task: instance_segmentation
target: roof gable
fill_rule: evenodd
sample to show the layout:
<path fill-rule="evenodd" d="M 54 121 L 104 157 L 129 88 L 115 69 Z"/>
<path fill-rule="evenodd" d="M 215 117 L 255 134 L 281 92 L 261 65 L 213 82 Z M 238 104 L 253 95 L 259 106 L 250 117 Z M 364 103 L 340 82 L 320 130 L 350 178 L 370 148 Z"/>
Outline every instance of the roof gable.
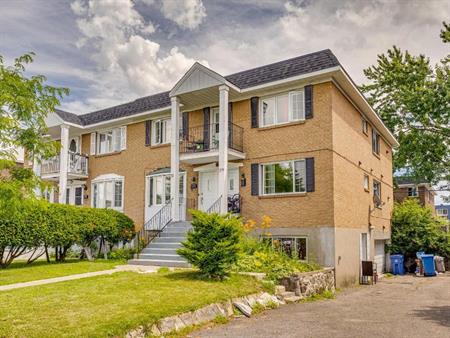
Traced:
<path fill-rule="evenodd" d="M 227 82 L 225 78 L 219 74 L 204 66 L 197 62 L 196 62 L 175 85 L 169 94 L 171 97 L 174 96 L 194 91 L 212 87 L 217 86 L 223 84 Z"/>

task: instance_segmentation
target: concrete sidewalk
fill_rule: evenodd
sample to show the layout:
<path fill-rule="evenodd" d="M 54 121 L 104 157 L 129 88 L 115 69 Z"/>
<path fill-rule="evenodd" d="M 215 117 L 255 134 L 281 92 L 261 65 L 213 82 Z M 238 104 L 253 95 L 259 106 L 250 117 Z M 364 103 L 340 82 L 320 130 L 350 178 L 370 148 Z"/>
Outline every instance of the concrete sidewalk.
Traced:
<path fill-rule="evenodd" d="M 127 271 L 131 271 L 141 273 L 152 273 L 156 272 L 161 267 L 151 266 L 123 265 L 120 265 L 112 269 L 92 272 L 84 273 L 52 278 L 19 283 L 12 284 L 0 286 L 0 291 L 4 291 L 27 287 L 49 284 L 86 278 L 102 275 L 112 274 L 118 272 Z"/>
<path fill-rule="evenodd" d="M 227 324 L 217 326 L 192 333 L 189 337 L 234 337 L 256 338 L 275 337 L 320 338 L 376 337 L 441 338 L 450 336 L 450 273 L 436 277 L 427 277 L 401 276 L 384 279 L 374 286 L 360 286 L 344 290 L 338 294 L 336 299 L 286 305 L 274 310 L 264 312 L 251 318 L 238 318 Z"/>

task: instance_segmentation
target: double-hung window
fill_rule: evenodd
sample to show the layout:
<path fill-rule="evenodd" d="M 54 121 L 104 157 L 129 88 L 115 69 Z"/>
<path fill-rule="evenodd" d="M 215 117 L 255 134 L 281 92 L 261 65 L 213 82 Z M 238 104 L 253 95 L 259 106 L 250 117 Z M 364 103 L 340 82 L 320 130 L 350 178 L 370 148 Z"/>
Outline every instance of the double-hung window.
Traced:
<path fill-rule="evenodd" d="M 411 197 L 418 197 L 418 191 L 416 186 L 412 187 L 409 187 L 408 190 L 408 196 Z"/>
<path fill-rule="evenodd" d="M 369 176 L 365 174 L 364 173 L 363 184 L 364 190 L 368 192 L 369 190 Z"/>
<path fill-rule="evenodd" d="M 369 131 L 369 126 L 368 121 L 364 118 L 362 118 L 362 130 L 364 134 L 368 135 Z"/>
<path fill-rule="evenodd" d="M 120 150 L 124 149 L 125 143 L 125 127 L 119 127 L 121 128 L 116 128 L 104 131 L 98 132 L 96 134 L 96 142 L 97 146 L 96 153 L 99 154 L 106 154 L 120 151 Z"/>
<path fill-rule="evenodd" d="M 297 258 L 297 259 L 306 261 L 308 258 L 307 237 L 298 237 L 276 236 L 272 237 L 268 237 L 264 238 L 264 241 L 267 241 L 272 244 L 273 247 L 278 250 L 285 253 L 287 255 L 292 258 Z"/>
<path fill-rule="evenodd" d="M 375 180 L 373 180 L 373 196 L 374 204 L 376 207 L 380 207 L 382 206 L 381 195 L 381 183 Z"/>
<path fill-rule="evenodd" d="M 153 129 L 152 138 L 152 144 L 155 145 L 170 143 L 171 137 L 171 122 L 170 118 L 164 118 L 166 119 L 162 119 L 154 120 L 152 122 L 152 131 Z"/>
<path fill-rule="evenodd" d="M 262 184 L 263 188 L 262 191 L 264 195 L 277 194 L 283 194 L 305 192 L 306 190 L 306 169 L 305 160 L 296 160 L 292 161 L 288 161 L 268 164 L 262 164 Z"/>
<path fill-rule="evenodd" d="M 297 91 L 293 91 L 274 96 L 263 98 L 261 100 L 261 107 L 260 107 L 262 126 L 268 126 L 288 123 L 305 119 L 304 90 L 299 90 Z"/>
<path fill-rule="evenodd" d="M 375 129 L 372 129 L 372 149 L 373 153 L 377 154 L 378 156 L 380 153 L 380 136 L 376 131 Z"/>
<path fill-rule="evenodd" d="M 109 208 L 119 210 L 123 210 L 123 178 L 113 178 L 96 181 L 94 180 L 92 184 L 93 193 L 92 206 L 95 208 Z"/>

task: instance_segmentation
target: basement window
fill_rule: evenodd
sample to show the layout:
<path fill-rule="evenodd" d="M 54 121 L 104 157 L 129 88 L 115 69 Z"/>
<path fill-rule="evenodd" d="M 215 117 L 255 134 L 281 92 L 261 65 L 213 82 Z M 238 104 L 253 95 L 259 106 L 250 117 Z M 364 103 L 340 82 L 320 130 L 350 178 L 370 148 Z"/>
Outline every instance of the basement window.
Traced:
<path fill-rule="evenodd" d="M 292 258 L 297 258 L 302 261 L 307 261 L 308 253 L 307 237 L 299 237 L 277 236 L 273 236 L 271 237 L 267 237 L 263 240 L 268 242 L 276 249 L 283 252 L 287 255 Z"/>

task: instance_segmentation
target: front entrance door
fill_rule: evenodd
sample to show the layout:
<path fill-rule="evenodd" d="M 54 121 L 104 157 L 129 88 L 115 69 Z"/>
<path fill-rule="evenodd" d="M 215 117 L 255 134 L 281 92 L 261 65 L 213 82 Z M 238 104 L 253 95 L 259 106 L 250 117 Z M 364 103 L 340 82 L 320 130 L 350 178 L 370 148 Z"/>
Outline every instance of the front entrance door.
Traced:
<path fill-rule="evenodd" d="M 212 205 L 219 197 L 218 188 L 218 169 L 213 171 L 207 171 L 199 173 L 199 210 L 205 211 L 209 209 Z M 228 196 L 232 196 L 239 193 L 239 172 L 238 168 L 228 169 Z"/>
<path fill-rule="evenodd" d="M 171 200 L 170 191 L 171 174 L 157 174 L 155 175 L 150 175 L 146 176 L 145 199 L 145 222 L 146 222 Z M 186 199 L 185 182 L 185 177 L 184 173 L 180 173 L 180 180 L 179 189 L 180 197 L 180 220 L 185 220 Z"/>

